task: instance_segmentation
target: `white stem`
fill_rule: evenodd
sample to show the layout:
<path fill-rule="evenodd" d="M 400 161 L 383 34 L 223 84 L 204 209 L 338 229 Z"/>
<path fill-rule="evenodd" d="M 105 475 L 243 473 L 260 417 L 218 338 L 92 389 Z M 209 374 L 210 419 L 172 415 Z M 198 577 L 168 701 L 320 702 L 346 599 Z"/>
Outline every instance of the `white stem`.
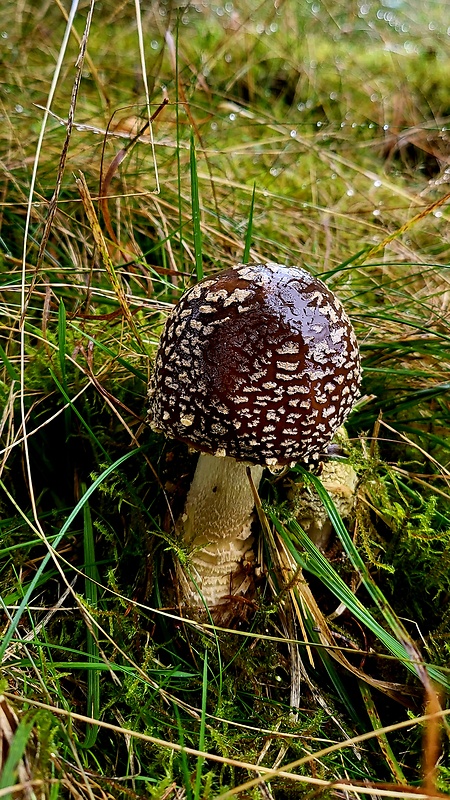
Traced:
<path fill-rule="evenodd" d="M 251 529 L 253 518 L 254 499 L 246 471 L 248 465 L 231 458 L 201 454 L 187 497 L 184 512 L 177 524 L 178 533 L 192 551 L 190 565 L 193 576 L 209 608 L 226 602 L 230 595 L 244 594 L 245 589 L 239 571 L 244 561 L 251 561 L 253 557 Z M 187 601 L 200 607 L 202 603 L 197 591 L 180 567 L 178 571 L 183 593 Z M 253 484 L 258 488 L 264 467 L 250 466 Z"/>

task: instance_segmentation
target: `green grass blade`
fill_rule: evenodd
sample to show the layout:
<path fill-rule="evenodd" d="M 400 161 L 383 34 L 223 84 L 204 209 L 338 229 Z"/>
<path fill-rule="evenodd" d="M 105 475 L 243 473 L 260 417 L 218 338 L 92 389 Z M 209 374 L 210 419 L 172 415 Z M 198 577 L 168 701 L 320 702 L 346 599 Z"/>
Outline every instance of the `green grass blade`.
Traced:
<path fill-rule="evenodd" d="M 254 182 L 249 214 L 248 222 L 245 240 L 244 251 L 242 259 L 242 263 L 247 264 L 249 259 L 250 253 L 251 242 L 253 230 L 253 223 L 254 207 L 256 187 L 256 183 Z"/>
<path fill-rule="evenodd" d="M 198 179 L 197 165 L 194 136 L 194 133 L 191 129 L 190 140 L 190 165 L 192 215 L 193 225 L 194 249 L 196 273 L 197 281 L 200 281 L 203 277 L 202 239 L 200 221 L 201 221 L 199 200 Z"/>
<path fill-rule="evenodd" d="M 66 372 L 66 312 L 63 300 L 61 298 L 58 313 L 58 333 L 59 355 L 59 360 L 62 384 L 65 388 L 67 387 Z"/>
<path fill-rule="evenodd" d="M 182 169 L 181 164 L 181 139 L 180 112 L 179 67 L 179 31 L 180 19 L 178 14 L 176 24 L 175 57 L 175 105 L 176 127 L 176 152 L 177 174 L 178 216 L 178 220 L 180 248 L 181 253 L 184 254 L 183 241 L 183 232 L 184 228 L 183 215 Z"/>
<path fill-rule="evenodd" d="M 20 377 L 8 357 L 5 351 L 0 344 L 0 358 L 3 363 L 8 374 L 10 378 L 14 381 L 18 382 L 20 381 Z"/>
<path fill-rule="evenodd" d="M 98 588 L 99 576 L 95 558 L 94 534 L 89 503 L 85 502 L 83 509 L 84 553 L 85 591 L 86 601 L 91 608 L 96 608 L 98 600 Z M 87 670 L 87 715 L 97 719 L 100 711 L 100 671 L 95 668 Z M 88 656 L 88 660 L 91 665 L 96 664 L 100 661 L 99 649 L 93 632 L 87 627 L 86 636 L 86 645 Z M 87 725 L 85 739 L 82 746 L 88 748 L 94 745 L 98 734 L 98 725 Z M 87 488 L 83 484 L 82 489 L 84 494 Z"/>
<path fill-rule="evenodd" d="M 204 752 L 205 748 L 206 709 L 208 681 L 208 654 L 205 650 L 203 670 L 202 695 L 201 715 L 200 726 L 199 743 L 198 747 L 200 751 Z M 201 781 L 204 758 L 199 756 L 197 760 L 196 775 L 194 793 L 194 800 L 199 800 L 200 796 Z"/>
<path fill-rule="evenodd" d="M 18 725 L 13 738 L 9 745 L 8 754 L 2 768 L 0 775 L 0 790 L 13 786 L 16 782 L 18 765 L 24 754 L 29 737 L 35 721 L 35 715 L 30 718 L 23 717 L 20 721 Z M 9 800 L 12 796 L 11 794 L 4 794 L 4 800 Z M 17 797 L 17 792 L 13 795 Z"/>
<path fill-rule="evenodd" d="M 407 780 L 385 734 L 378 734 L 377 738 L 379 745 L 395 781 L 401 784 L 407 785 Z M 381 719 L 379 715 L 372 697 L 372 692 L 370 688 L 367 684 L 360 681 L 359 686 L 368 715 L 374 730 L 380 730 L 383 726 Z"/>
<path fill-rule="evenodd" d="M 182 748 L 183 748 L 180 753 L 181 765 L 184 781 L 184 786 L 188 800 L 193 800 L 193 796 L 191 784 L 191 779 L 187 755 L 184 749 L 184 736 L 183 727 L 178 708 L 175 703 L 173 707 L 178 730 L 179 742 Z"/>

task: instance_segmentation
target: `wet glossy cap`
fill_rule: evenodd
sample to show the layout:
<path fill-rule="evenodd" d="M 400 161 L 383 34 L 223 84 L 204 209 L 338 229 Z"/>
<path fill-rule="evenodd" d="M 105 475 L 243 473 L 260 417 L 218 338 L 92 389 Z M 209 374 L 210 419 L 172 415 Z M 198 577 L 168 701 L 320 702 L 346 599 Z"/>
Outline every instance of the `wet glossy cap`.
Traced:
<path fill-rule="evenodd" d="M 360 358 L 353 328 L 340 302 L 322 282 L 301 268 L 270 264 L 238 265 L 205 279 L 187 291 L 170 314 L 160 341 L 150 392 L 150 416 L 152 427 L 205 452 L 275 467 L 298 461 L 306 462 L 317 458 L 347 416 L 359 394 Z"/>

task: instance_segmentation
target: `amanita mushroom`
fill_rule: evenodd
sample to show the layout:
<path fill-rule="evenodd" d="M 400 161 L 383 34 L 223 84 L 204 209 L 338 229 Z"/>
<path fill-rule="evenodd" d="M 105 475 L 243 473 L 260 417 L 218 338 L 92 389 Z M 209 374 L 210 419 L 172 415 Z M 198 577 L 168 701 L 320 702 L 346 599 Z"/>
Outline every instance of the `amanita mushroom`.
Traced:
<path fill-rule="evenodd" d="M 152 427 L 200 451 L 198 464 L 177 529 L 192 553 L 191 570 L 196 586 L 180 571 L 182 589 L 188 604 L 200 606 L 199 589 L 208 607 L 217 606 L 246 591 L 239 574 L 244 557 L 250 558 L 252 541 L 251 529 L 254 500 L 246 472 L 247 465 L 251 465 L 253 483 L 258 486 L 265 465 L 273 469 L 298 462 L 315 461 L 349 413 L 359 393 L 360 361 L 355 334 L 341 303 L 323 283 L 301 268 L 269 264 L 238 265 L 203 280 L 186 292 L 170 314 L 160 340 L 150 392 L 150 418 Z"/>

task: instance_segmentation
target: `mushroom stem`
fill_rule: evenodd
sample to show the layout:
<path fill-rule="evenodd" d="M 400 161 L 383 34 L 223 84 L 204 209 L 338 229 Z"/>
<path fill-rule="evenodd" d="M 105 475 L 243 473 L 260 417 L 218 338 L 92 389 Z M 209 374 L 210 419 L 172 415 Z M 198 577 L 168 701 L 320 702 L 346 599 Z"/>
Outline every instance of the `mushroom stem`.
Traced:
<path fill-rule="evenodd" d="M 192 552 L 191 564 L 192 576 L 198 588 L 190 581 L 180 566 L 178 571 L 183 595 L 191 605 L 201 606 L 200 591 L 207 606 L 213 607 L 229 601 L 230 595 L 245 594 L 246 582 L 239 573 L 244 560 L 251 561 L 253 557 L 251 529 L 253 518 L 254 498 L 246 472 L 247 464 L 230 457 L 218 457 L 201 452 L 187 497 L 184 511 L 177 524 L 177 530 L 182 540 Z M 264 467 L 251 465 L 250 469 L 254 486 L 258 488 Z"/>

